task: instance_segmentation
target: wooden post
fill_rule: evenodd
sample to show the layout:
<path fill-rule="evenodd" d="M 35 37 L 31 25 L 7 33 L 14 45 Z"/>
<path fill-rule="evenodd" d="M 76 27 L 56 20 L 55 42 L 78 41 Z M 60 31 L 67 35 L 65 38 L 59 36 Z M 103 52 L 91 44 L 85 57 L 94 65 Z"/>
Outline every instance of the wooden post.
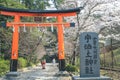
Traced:
<path fill-rule="evenodd" d="M 10 72 L 16 72 L 17 71 L 17 67 L 18 55 L 18 47 L 19 43 L 18 45 L 19 37 L 19 31 L 18 33 L 19 26 L 17 25 L 13 25 L 14 31 L 13 32 L 12 45 L 12 52 L 11 57 L 10 68 Z M 20 22 L 20 16 L 16 15 L 15 14 L 14 21 L 15 22 Z"/>
<path fill-rule="evenodd" d="M 63 28 L 62 24 L 61 24 L 59 25 L 58 26 L 58 53 L 59 65 L 59 69 L 60 71 L 64 71 L 65 69 L 65 60 L 64 47 L 64 41 Z M 58 23 L 60 23 L 64 20 L 62 20 L 62 16 L 58 16 L 57 19 L 58 19 Z"/>

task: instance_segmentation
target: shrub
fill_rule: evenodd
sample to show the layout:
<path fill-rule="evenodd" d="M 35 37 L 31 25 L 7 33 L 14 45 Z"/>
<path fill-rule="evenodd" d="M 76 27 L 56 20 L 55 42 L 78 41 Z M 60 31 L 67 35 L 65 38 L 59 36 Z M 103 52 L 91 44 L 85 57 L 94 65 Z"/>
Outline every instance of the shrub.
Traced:
<path fill-rule="evenodd" d="M 45 59 L 47 63 L 51 63 L 52 61 L 52 60 L 49 55 L 44 55 L 41 60 L 44 60 Z"/>
<path fill-rule="evenodd" d="M 66 66 L 66 71 L 70 72 L 74 72 L 78 71 L 77 67 L 73 65 L 69 64 Z"/>
<path fill-rule="evenodd" d="M 19 58 L 18 59 L 18 68 L 22 68 L 27 67 L 27 60 L 21 57 Z"/>
<path fill-rule="evenodd" d="M 6 60 L 0 59 L 0 76 L 4 75 L 5 73 L 9 71 L 9 66 L 10 64 L 8 60 Z"/>
<path fill-rule="evenodd" d="M 34 64 L 35 63 L 29 62 L 28 62 L 27 66 L 33 66 Z"/>

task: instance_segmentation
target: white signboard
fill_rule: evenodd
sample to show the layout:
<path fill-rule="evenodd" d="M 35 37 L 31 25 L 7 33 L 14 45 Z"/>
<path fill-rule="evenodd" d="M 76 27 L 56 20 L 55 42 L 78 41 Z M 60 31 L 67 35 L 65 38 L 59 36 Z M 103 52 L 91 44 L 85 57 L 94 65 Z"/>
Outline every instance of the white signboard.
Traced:
<path fill-rule="evenodd" d="M 85 32 L 81 34 L 80 37 L 80 77 L 100 77 L 100 67 L 99 52 L 98 38 L 98 34 L 94 32 Z"/>

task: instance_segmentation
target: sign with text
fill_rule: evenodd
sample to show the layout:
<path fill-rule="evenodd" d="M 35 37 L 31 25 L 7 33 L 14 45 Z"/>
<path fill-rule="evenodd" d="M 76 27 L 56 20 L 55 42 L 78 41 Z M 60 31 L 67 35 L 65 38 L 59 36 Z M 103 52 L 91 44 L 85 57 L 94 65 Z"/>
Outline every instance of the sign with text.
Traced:
<path fill-rule="evenodd" d="M 84 32 L 80 34 L 80 77 L 100 77 L 100 67 L 99 52 L 98 37 L 98 34 L 94 32 Z"/>

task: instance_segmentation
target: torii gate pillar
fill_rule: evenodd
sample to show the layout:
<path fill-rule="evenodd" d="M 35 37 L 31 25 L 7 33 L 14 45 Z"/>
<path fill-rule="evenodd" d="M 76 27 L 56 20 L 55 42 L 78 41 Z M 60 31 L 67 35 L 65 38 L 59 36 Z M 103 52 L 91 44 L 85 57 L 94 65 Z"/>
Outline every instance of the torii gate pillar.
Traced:
<path fill-rule="evenodd" d="M 59 69 L 60 71 L 64 71 L 65 69 L 65 60 L 64 47 L 64 41 L 63 28 L 62 24 L 61 24 L 59 25 L 58 26 L 58 53 L 59 65 Z M 63 17 L 62 16 L 58 16 L 57 19 L 58 19 L 58 23 L 62 23 L 63 19 L 62 20 Z"/>
<path fill-rule="evenodd" d="M 18 25 L 14 25 L 14 29 L 12 37 L 12 52 L 11 57 L 10 68 L 10 72 L 17 71 L 17 66 L 18 58 L 18 54 L 19 40 L 19 34 L 18 29 L 19 31 L 19 26 Z M 20 22 L 20 16 L 16 15 L 14 17 L 14 22 Z"/>

